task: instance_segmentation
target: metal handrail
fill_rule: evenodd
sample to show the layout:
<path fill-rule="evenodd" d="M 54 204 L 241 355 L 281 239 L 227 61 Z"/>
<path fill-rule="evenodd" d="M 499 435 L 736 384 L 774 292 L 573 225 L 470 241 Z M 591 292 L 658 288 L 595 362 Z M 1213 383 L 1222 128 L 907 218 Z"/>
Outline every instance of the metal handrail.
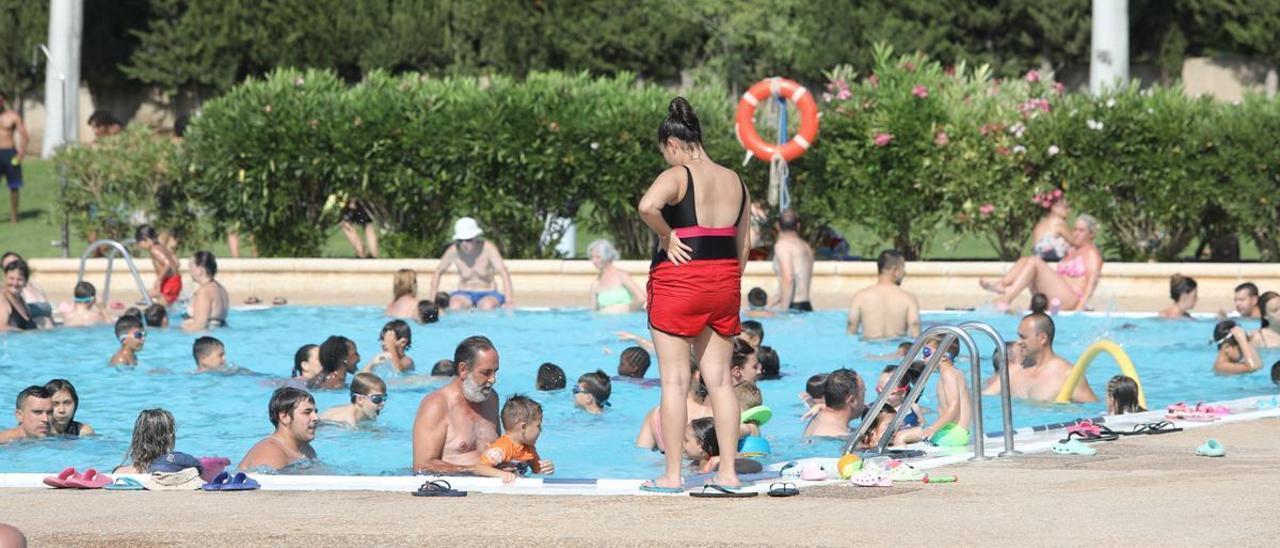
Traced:
<path fill-rule="evenodd" d="M 119 253 L 124 259 L 136 283 L 145 303 L 148 307 L 153 304 L 150 294 L 125 245 L 135 242 L 127 239 L 124 243 L 115 240 L 105 239 L 96 241 L 89 245 L 82 254 L 77 279 L 77 283 L 84 281 L 87 260 L 99 249 L 104 247 L 111 248 L 106 257 L 108 261 L 101 301 L 105 303 L 109 302 L 110 285 L 113 271 L 113 266 L 116 254 Z"/>
<path fill-rule="evenodd" d="M 928 329 L 918 337 L 906 354 L 901 365 L 895 370 L 886 386 L 899 386 L 913 361 L 928 340 L 939 334 L 943 335 L 935 353 L 929 359 L 920 377 L 902 402 L 901 407 L 905 409 L 916 403 L 921 396 L 928 379 L 936 370 L 946 349 L 957 339 L 963 342 L 968 354 L 972 371 L 980 377 L 980 360 L 975 342 L 965 330 L 956 326 L 940 325 Z M 985 459 L 982 411 L 981 406 L 981 387 L 976 384 L 971 389 L 971 404 L 973 408 L 973 430 L 971 436 L 975 460 Z M 857 432 L 846 445 L 844 452 L 851 453 L 855 444 L 868 432 L 874 423 L 874 419 L 886 405 L 890 390 L 883 390 L 861 423 Z M 892 433 L 896 432 L 908 413 L 897 412 L 874 452 L 882 455 L 892 440 Z"/>
<path fill-rule="evenodd" d="M 1014 434 L 1012 414 L 1010 375 L 1007 353 L 1004 340 L 992 326 L 986 323 L 977 321 L 962 322 L 958 327 L 967 331 L 975 330 L 989 336 L 995 345 L 994 356 L 999 368 L 1001 391 L 1000 390 L 1003 431 L 1004 451 L 997 455 L 1001 457 L 1021 454 L 1014 448 Z M 971 373 L 977 401 L 981 401 L 980 373 L 976 367 Z M 977 435 L 986 435 L 980 429 Z"/>

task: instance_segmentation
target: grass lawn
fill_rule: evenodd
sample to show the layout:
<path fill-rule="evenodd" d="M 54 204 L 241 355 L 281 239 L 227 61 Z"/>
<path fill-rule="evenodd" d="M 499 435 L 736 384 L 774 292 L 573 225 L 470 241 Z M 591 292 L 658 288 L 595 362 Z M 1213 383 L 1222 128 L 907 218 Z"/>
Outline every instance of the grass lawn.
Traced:
<path fill-rule="evenodd" d="M 60 219 L 55 218 L 55 204 L 59 189 L 55 166 L 52 161 L 28 158 L 24 164 L 24 186 L 21 192 L 21 207 L 19 224 L 15 227 L 4 222 L 8 218 L 9 202 L 8 193 L 4 193 L 3 203 L 0 207 L 0 250 L 17 252 L 27 258 L 60 257 L 60 249 L 52 244 L 60 239 Z M 995 260 L 995 251 L 982 237 L 959 233 L 941 226 L 927 245 L 925 256 L 931 259 L 950 260 Z M 835 224 L 852 246 L 851 253 L 873 259 L 878 252 L 892 246 L 887 242 L 881 241 L 861 226 L 847 222 Z M 354 252 L 336 225 L 330 228 L 321 256 L 335 258 L 354 257 Z M 577 257 L 584 257 L 587 244 L 603 235 L 579 228 L 576 245 Z M 1257 260 L 1258 252 L 1250 239 L 1241 239 L 1242 259 Z M 85 248 L 86 242 L 72 232 L 71 255 L 76 258 Z M 222 240 L 212 245 L 211 249 L 218 257 L 230 256 L 226 241 Z M 1182 254 L 1188 258 L 1194 250 L 1193 245 Z"/>

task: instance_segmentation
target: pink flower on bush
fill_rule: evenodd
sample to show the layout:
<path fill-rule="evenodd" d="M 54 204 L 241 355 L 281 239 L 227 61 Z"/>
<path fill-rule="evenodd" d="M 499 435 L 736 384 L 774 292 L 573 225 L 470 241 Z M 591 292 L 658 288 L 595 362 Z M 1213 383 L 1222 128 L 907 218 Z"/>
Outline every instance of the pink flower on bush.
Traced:
<path fill-rule="evenodd" d="M 1033 115 L 1040 111 L 1047 113 L 1051 111 L 1051 105 L 1047 99 L 1035 98 L 1026 101 L 1018 106 L 1019 111 L 1024 117 Z"/>
<path fill-rule="evenodd" d="M 934 143 L 939 146 L 944 146 L 950 143 L 949 136 L 943 131 L 938 131 L 935 136 Z"/>
<path fill-rule="evenodd" d="M 878 87 L 879 83 L 878 76 L 873 73 L 866 79 L 872 87 Z"/>
<path fill-rule="evenodd" d="M 943 69 L 943 73 L 948 76 L 955 76 L 955 74 L 956 70 L 954 65 L 950 65 L 952 66 L 948 66 Z"/>
<path fill-rule="evenodd" d="M 888 133 L 877 133 L 874 137 L 874 144 L 878 147 L 884 147 L 890 144 L 893 139 L 893 135 Z"/>
<path fill-rule="evenodd" d="M 847 100 L 852 98 L 852 94 L 849 89 L 845 88 L 840 90 L 835 97 L 839 100 Z"/>
<path fill-rule="evenodd" d="M 980 206 L 979 211 L 980 215 L 985 218 L 990 216 L 994 213 L 995 209 L 994 205 L 988 203 Z"/>
<path fill-rule="evenodd" d="M 1034 83 L 1040 81 L 1040 76 L 1037 70 L 1030 70 L 1026 73 L 1025 78 L 1027 82 Z"/>
<path fill-rule="evenodd" d="M 916 97 L 923 99 L 927 98 L 929 94 L 927 87 L 921 85 L 917 85 L 913 87 L 912 92 Z"/>
<path fill-rule="evenodd" d="M 909 72 L 914 72 L 916 68 L 916 66 L 913 62 L 907 61 L 903 66 L 903 68 Z"/>
<path fill-rule="evenodd" d="M 994 149 L 996 153 L 1003 156 L 1007 156 L 1010 154 L 1010 150 L 1006 147 L 1002 146 L 998 146 Z"/>
<path fill-rule="evenodd" d="M 1060 82 L 1055 82 L 1053 86 L 1054 92 L 1059 95 L 1063 94 L 1065 90 L 1065 85 Z"/>

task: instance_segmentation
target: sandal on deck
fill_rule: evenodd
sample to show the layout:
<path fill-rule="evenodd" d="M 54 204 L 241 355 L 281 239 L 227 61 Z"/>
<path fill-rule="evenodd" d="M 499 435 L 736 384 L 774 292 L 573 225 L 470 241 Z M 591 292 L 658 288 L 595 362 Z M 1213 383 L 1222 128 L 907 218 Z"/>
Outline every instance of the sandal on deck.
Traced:
<path fill-rule="evenodd" d="M 443 480 L 430 480 L 423 483 L 412 495 L 419 497 L 463 497 L 467 496 L 467 492 L 453 489 L 447 481 Z"/>

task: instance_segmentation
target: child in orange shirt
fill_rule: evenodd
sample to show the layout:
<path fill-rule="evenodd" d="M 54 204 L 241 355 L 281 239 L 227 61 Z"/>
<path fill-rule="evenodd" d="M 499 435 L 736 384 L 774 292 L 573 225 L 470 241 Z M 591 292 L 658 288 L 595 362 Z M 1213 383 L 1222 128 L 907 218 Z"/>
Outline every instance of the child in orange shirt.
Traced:
<path fill-rule="evenodd" d="M 504 405 L 501 414 L 503 429 L 507 432 L 482 452 L 479 463 L 474 467 L 474 474 L 491 477 L 501 477 L 504 483 L 514 482 L 517 473 L 523 474 L 527 469 L 537 474 L 553 474 L 555 465 L 550 461 L 541 459 L 536 451 L 535 444 L 541 432 L 543 413 L 540 404 L 525 396 L 517 394 L 510 397 Z"/>

